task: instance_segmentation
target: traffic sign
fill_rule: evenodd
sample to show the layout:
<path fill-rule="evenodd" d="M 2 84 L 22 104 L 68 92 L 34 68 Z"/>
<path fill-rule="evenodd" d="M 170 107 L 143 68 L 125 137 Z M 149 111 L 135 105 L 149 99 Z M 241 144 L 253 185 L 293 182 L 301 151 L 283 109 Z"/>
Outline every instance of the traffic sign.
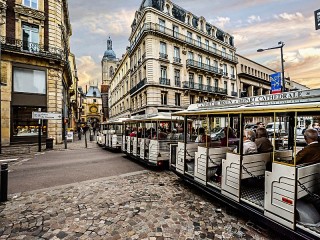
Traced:
<path fill-rule="evenodd" d="M 62 114 L 58 113 L 41 112 L 32 112 L 32 118 L 35 119 L 41 119 L 54 120 L 58 120 L 62 119 Z"/>

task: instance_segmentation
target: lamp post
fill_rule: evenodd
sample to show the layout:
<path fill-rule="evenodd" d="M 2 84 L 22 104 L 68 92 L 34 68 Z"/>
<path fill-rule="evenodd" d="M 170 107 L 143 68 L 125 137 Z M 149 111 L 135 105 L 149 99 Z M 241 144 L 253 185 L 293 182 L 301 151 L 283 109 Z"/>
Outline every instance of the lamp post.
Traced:
<path fill-rule="evenodd" d="M 286 88 L 285 89 L 285 84 L 284 69 L 284 65 L 283 52 L 284 42 L 280 41 L 279 43 L 278 41 L 278 45 L 280 46 L 274 47 L 263 49 L 258 49 L 257 52 L 262 52 L 268 50 L 276 49 L 280 48 L 281 52 L 281 60 L 282 76 L 282 91 L 285 92 Z"/>

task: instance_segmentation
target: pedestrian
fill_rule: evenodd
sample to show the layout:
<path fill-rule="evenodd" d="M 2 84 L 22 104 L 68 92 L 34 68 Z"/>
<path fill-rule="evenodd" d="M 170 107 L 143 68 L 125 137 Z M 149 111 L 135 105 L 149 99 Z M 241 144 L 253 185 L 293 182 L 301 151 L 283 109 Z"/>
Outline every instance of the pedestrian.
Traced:
<path fill-rule="evenodd" d="M 78 139 L 79 140 L 81 140 L 81 138 L 83 131 L 82 127 L 80 125 L 77 127 Z"/>

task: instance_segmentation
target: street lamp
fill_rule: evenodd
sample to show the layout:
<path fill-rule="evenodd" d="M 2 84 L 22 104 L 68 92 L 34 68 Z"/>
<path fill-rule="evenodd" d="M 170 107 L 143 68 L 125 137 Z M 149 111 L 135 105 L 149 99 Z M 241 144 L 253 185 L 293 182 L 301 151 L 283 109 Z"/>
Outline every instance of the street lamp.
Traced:
<path fill-rule="evenodd" d="M 284 65 L 283 52 L 284 42 L 280 41 L 279 43 L 278 41 L 278 45 L 280 46 L 274 47 L 263 49 L 258 49 L 257 52 L 262 52 L 268 50 L 276 49 L 280 48 L 281 52 L 281 60 L 282 76 L 282 89 L 284 93 L 286 89 L 285 87 L 285 83 L 284 70 Z"/>

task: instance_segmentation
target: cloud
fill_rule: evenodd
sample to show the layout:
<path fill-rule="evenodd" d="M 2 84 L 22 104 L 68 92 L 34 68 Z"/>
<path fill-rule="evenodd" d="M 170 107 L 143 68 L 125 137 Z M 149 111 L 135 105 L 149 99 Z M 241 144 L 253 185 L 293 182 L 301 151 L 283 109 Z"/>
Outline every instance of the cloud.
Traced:
<path fill-rule="evenodd" d="M 217 18 L 208 20 L 208 22 L 218 27 L 222 28 L 226 27 L 224 26 L 230 23 L 230 18 L 228 17 L 215 17 Z"/>
<path fill-rule="evenodd" d="M 247 22 L 250 23 L 261 22 L 261 20 L 260 16 L 251 15 L 250 17 L 249 15 Z"/>
<path fill-rule="evenodd" d="M 276 19 L 280 19 L 292 21 L 293 20 L 299 20 L 303 21 L 304 19 L 304 17 L 302 13 L 298 12 L 291 14 L 286 13 L 282 13 L 278 15 L 274 15 L 274 16 Z"/>
<path fill-rule="evenodd" d="M 98 80 L 101 80 L 101 76 L 102 72 L 101 68 L 99 64 L 95 62 L 91 56 L 82 56 L 76 58 L 77 64 L 77 68 L 79 69 L 78 73 L 79 81 L 79 85 L 82 86 L 88 85 L 92 83 L 96 84 Z"/>
<path fill-rule="evenodd" d="M 102 13 L 88 15 L 83 18 L 74 24 L 74 27 L 85 30 L 86 32 L 98 35 L 105 36 L 111 33 L 113 35 L 124 36 L 128 37 L 128 33 L 131 31 L 130 27 L 132 22 L 134 18 L 134 12 L 136 11 L 130 10 L 123 10 L 110 13 L 106 13 L 102 12 Z"/>

